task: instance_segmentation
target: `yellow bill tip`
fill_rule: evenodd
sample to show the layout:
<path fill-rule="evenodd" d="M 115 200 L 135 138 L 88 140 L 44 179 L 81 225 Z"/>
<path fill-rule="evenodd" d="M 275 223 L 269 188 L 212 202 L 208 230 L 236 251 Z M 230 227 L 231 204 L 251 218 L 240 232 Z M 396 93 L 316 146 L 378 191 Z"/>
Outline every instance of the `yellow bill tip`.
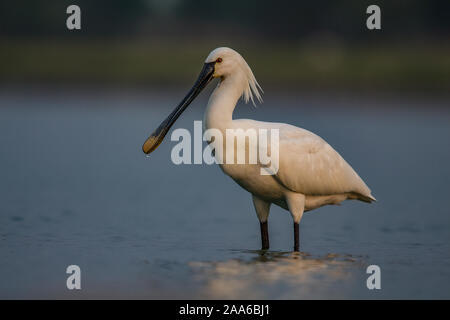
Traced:
<path fill-rule="evenodd" d="M 154 136 L 150 136 L 144 143 L 142 147 L 142 149 L 145 154 L 149 154 L 152 152 L 161 144 L 162 140 L 161 140 Z"/>

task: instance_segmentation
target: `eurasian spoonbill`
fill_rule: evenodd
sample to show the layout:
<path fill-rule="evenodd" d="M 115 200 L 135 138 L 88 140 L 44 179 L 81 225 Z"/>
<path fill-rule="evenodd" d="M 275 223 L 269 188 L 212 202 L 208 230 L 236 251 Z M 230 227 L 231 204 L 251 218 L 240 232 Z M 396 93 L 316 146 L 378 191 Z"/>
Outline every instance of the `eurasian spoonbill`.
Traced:
<path fill-rule="evenodd" d="M 197 81 L 187 95 L 175 109 L 146 140 L 142 148 L 147 155 L 158 147 L 171 127 L 180 115 L 212 79 L 219 78 L 219 82 L 209 99 L 204 118 L 205 129 L 214 128 L 220 130 L 225 138 L 222 143 L 226 144 L 226 129 L 276 129 L 279 133 L 279 167 L 275 175 L 260 175 L 262 164 L 220 164 L 221 169 L 242 187 L 252 194 L 253 202 L 260 225 L 262 249 L 269 249 L 268 220 L 270 205 L 273 203 L 289 211 L 293 218 L 294 232 L 294 251 L 299 251 L 299 224 L 304 212 L 318 208 L 325 205 L 338 204 L 347 199 L 354 199 L 370 203 L 375 200 L 366 184 L 345 160 L 324 140 L 310 131 L 287 124 L 257 121 L 246 119 L 233 120 L 233 114 L 237 101 L 243 96 L 246 102 L 256 99 L 261 102 L 261 89 L 250 68 L 241 55 L 232 49 L 223 47 L 214 50 L 208 55 Z M 249 148 L 246 143 L 244 148 Z"/>

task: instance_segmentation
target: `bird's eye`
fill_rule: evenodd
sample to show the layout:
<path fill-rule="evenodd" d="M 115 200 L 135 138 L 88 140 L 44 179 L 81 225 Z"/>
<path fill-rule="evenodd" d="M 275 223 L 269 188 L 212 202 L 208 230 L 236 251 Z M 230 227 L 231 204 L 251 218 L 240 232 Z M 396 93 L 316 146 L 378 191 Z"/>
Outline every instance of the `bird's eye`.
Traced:
<path fill-rule="evenodd" d="M 216 61 L 217 63 L 221 63 L 222 62 L 222 58 L 218 58 Z"/>

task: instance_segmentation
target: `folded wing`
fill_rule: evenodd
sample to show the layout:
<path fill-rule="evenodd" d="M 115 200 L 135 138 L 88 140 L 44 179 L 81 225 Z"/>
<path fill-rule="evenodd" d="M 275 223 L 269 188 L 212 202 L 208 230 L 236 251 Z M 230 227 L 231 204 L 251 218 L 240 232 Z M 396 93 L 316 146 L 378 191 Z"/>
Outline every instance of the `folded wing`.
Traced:
<path fill-rule="evenodd" d="M 318 136 L 309 131 L 289 125 L 283 125 L 280 129 L 279 168 L 276 177 L 284 186 L 293 191 L 308 195 L 329 195 L 347 193 L 353 193 L 360 195 L 368 201 L 375 200 L 366 184 L 353 169 L 328 143 Z"/>

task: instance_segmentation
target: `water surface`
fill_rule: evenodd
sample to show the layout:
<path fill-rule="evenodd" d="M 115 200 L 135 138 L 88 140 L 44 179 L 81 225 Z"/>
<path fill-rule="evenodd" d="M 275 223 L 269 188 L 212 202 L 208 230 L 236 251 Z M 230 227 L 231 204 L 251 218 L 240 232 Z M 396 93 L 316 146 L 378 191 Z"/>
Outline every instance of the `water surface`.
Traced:
<path fill-rule="evenodd" d="M 2 89 L 0 93 L 0 298 L 255 298 L 288 299 L 319 298 L 450 298 L 450 213 L 447 206 L 450 172 L 450 113 L 446 99 L 413 98 L 398 96 L 357 97 L 350 95 L 265 94 L 265 103 L 257 108 L 239 104 L 236 117 L 291 123 L 319 134 L 341 153 L 367 183 L 379 201 L 374 204 L 347 201 L 341 206 L 327 206 L 304 215 L 301 225 L 301 254 L 292 253 L 292 223 L 289 213 L 277 207 L 272 207 L 269 222 L 271 251 L 260 252 L 259 226 L 249 194 L 224 175 L 217 166 L 199 165 L 174 165 L 169 158 L 174 143 L 167 139 L 149 158 L 145 157 L 140 148 L 146 137 L 172 109 L 185 91 L 163 92 L 60 91 L 50 90 L 21 91 Z M 203 94 L 174 125 L 192 130 L 194 120 L 201 120 L 207 95 Z M 78 264 L 82 271 L 82 290 L 69 292 L 66 287 L 66 266 Z M 382 289 L 369 291 L 366 286 L 366 267 L 372 264 L 380 265 L 382 275 Z"/>

